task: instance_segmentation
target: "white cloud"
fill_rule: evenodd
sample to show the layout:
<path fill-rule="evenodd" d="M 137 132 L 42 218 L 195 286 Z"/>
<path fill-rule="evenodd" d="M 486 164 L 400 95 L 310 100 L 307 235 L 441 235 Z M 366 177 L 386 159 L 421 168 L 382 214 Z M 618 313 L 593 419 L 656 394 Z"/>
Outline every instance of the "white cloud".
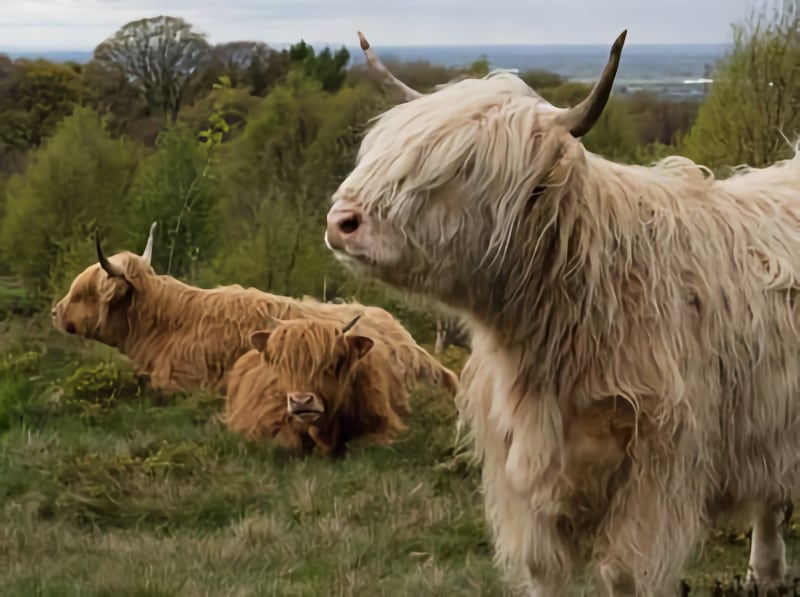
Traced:
<path fill-rule="evenodd" d="M 629 28 L 628 43 L 670 43 L 725 42 L 730 40 L 730 22 L 743 18 L 748 12 L 752 0 L 475 0 L 361 0 L 48 0 L 5 0 L 0 15 L 0 39 L 4 46 L 90 50 L 125 23 L 136 19 L 164 14 L 184 18 L 215 42 L 250 39 L 276 43 L 296 42 L 302 37 L 308 41 L 353 45 L 357 43 L 356 30 L 361 29 L 376 47 L 388 45 L 442 45 L 516 43 L 524 44 L 591 43 L 610 43 L 623 28 Z"/>

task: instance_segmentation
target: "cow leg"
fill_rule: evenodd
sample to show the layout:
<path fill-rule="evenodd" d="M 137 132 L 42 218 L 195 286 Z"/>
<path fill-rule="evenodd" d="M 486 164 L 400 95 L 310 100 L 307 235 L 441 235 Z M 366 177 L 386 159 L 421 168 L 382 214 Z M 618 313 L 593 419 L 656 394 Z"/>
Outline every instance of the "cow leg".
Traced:
<path fill-rule="evenodd" d="M 527 558 L 528 585 L 531 597 L 555 597 L 567 594 L 567 588 L 571 579 L 573 551 L 573 546 L 561 524 L 562 520 L 558 517 L 550 516 L 533 516 L 531 530 L 535 536 L 531 541 L 530 551 L 526 554 Z"/>
<path fill-rule="evenodd" d="M 786 572 L 785 545 L 782 536 L 781 527 L 785 514 L 785 505 L 782 503 L 777 505 L 773 504 L 767 505 L 759 509 L 753 524 L 747 579 L 748 584 L 754 584 L 763 590 L 782 586 Z"/>
<path fill-rule="evenodd" d="M 496 560 L 523 577 L 529 597 L 559 597 L 565 594 L 571 578 L 574 553 L 574 542 L 565 517 L 560 514 L 558 502 L 541 496 L 549 494 L 546 487 L 540 487 L 541 492 L 540 497 L 518 493 L 506 477 L 504 468 L 489 460 L 484 463 L 483 480 L 486 502 L 486 514 L 493 530 Z"/>
<path fill-rule="evenodd" d="M 617 491 L 601 527 L 595 547 L 596 570 L 600 583 L 609 597 L 653 597 L 673 594 L 682 568 L 704 528 L 705 489 L 699 475 L 679 461 L 670 461 L 670 456 L 663 454 L 659 457 L 645 453 L 637 456 L 629 478 Z"/>

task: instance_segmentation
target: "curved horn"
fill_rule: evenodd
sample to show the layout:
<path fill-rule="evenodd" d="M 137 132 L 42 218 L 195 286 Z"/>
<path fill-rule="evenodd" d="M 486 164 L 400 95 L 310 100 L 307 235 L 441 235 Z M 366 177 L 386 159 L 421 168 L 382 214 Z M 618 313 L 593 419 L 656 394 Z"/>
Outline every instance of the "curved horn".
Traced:
<path fill-rule="evenodd" d="M 420 98 L 423 94 L 411 88 L 400 80 L 387 69 L 380 60 L 362 33 L 363 32 L 357 31 L 361 48 L 365 55 L 368 66 L 372 68 L 379 75 L 383 78 L 385 82 L 401 92 L 404 101 L 409 101 Z"/>
<path fill-rule="evenodd" d="M 154 237 L 154 231 L 158 223 L 154 221 L 151 225 L 145 249 L 142 255 L 142 257 L 149 265 L 151 261 L 152 257 L 152 253 Z"/>
<path fill-rule="evenodd" d="M 103 253 L 100 242 L 99 233 L 95 232 L 96 249 L 99 263 L 103 270 L 107 273 L 109 277 L 123 277 L 125 272 L 119 268 L 110 263 Z"/>
<path fill-rule="evenodd" d="M 342 328 L 342 332 L 343 334 L 347 332 L 355 326 L 355 325 L 362 316 L 364 314 L 359 314 Z"/>
<path fill-rule="evenodd" d="M 567 109 L 558 120 L 567 127 L 572 135 L 577 138 L 583 136 L 590 131 L 601 115 L 609 99 L 619 64 L 623 46 L 627 33 L 627 28 L 617 38 L 611 48 L 609 58 L 600 78 L 596 83 L 587 97 L 574 107 Z"/>

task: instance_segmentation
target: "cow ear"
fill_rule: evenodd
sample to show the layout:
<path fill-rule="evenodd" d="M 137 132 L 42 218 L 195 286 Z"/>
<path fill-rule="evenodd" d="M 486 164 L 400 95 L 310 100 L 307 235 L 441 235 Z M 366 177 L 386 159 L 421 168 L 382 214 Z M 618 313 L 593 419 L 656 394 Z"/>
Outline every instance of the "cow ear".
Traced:
<path fill-rule="evenodd" d="M 355 360 L 363 358 L 374 345 L 374 341 L 370 337 L 353 335 L 354 336 L 345 336 L 345 339 L 349 348 L 355 355 Z"/>
<path fill-rule="evenodd" d="M 266 348 L 267 342 L 271 332 L 262 330 L 251 333 L 250 340 L 252 346 L 260 352 L 264 352 Z"/>

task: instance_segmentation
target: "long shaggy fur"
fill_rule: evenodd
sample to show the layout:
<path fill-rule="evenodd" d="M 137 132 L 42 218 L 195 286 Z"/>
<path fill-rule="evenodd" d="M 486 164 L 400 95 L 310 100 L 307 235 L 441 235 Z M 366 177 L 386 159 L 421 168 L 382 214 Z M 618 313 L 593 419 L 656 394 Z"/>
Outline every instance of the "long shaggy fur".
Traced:
<path fill-rule="evenodd" d="M 482 460 L 486 511 L 493 528 L 498 559 L 522 573 L 535 595 L 557 595 L 567 585 L 580 550 L 575 537 L 589 538 L 600 579 L 612 594 L 657 595 L 668 590 L 713 517 L 742 511 L 757 521 L 800 488 L 800 379 L 797 294 L 800 277 L 800 155 L 764 169 L 743 169 L 728 180 L 715 180 L 707 170 L 684 158 L 672 157 L 650 167 L 616 164 L 590 153 L 564 129 L 552 124 L 552 109 L 514 75 L 496 72 L 483 79 L 462 81 L 381 114 L 363 141 L 357 166 L 333 198 L 366 214 L 357 242 L 371 250 L 369 263 L 342 256 L 353 268 L 460 309 L 473 327 L 473 353 L 462 375 L 460 409 L 474 436 L 476 453 Z"/>
<path fill-rule="evenodd" d="M 402 360 L 385 335 L 367 336 L 372 343 L 367 353 L 360 357 L 354 354 L 338 324 L 309 319 L 284 321 L 271 330 L 263 351 L 253 350 L 242 356 L 233 367 L 223 420 L 230 429 L 250 439 L 273 437 L 282 445 L 302 450 L 315 446 L 322 454 L 340 454 L 349 441 L 363 437 L 374 444 L 388 444 L 407 428 L 402 419 L 409 411 L 408 388 L 403 379 L 412 377 L 415 363 Z M 311 424 L 296 419 L 287 413 L 286 400 L 290 392 L 314 393 L 326 405 L 322 419 Z M 348 336 L 360 333 L 360 321 Z"/>
<path fill-rule="evenodd" d="M 307 297 L 299 300 L 236 285 L 205 289 L 190 286 L 170 276 L 156 274 L 146 261 L 136 254 L 124 252 L 108 258 L 125 269 L 125 279 L 111 278 L 95 263 L 76 277 L 68 293 L 55 307 L 54 324 L 61 329 L 117 348 L 137 365 L 141 372 L 149 376 L 154 387 L 166 390 L 189 390 L 208 387 L 225 391 L 228 371 L 238 357 L 251 349 L 250 336 L 253 331 L 263 328 L 270 316 L 278 318 L 314 318 L 343 324 L 361 313 L 360 327 L 390 340 L 399 357 L 414 365 L 405 371 L 413 380 L 446 384 L 454 394 L 458 381 L 417 343 L 406 329 L 388 312 L 380 308 L 356 303 L 328 304 Z"/>

